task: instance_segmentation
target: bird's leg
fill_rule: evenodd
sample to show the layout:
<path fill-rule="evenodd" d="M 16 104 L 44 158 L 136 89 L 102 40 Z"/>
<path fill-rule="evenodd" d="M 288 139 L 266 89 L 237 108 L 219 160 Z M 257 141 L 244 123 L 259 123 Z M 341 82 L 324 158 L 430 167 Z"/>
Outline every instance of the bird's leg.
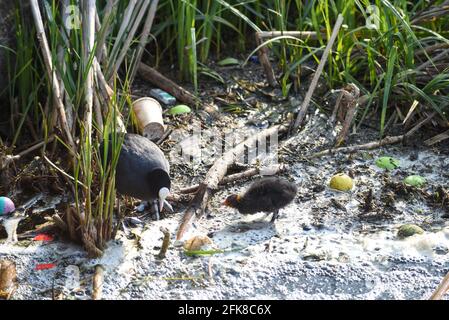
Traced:
<path fill-rule="evenodd" d="M 160 214 L 159 209 L 158 202 L 156 199 L 153 203 L 153 207 L 155 208 L 156 218 L 156 220 L 160 220 Z"/>
<path fill-rule="evenodd" d="M 172 213 L 174 212 L 173 208 L 170 203 L 166 200 L 164 200 L 164 204 Z"/>
<path fill-rule="evenodd" d="M 277 218 L 278 218 L 279 214 L 279 210 L 275 210 L 277 211 L 273 212 L 273 215 L 271 219 L 270 223 L 274 223 Z"/>
<path fill-rule="evenodd" d="M 146 206 L 148 205 L 148 201 L 142 201 L 141 204 L 135 209 L 139 212 L 143 212 L 144 211 Z"/>

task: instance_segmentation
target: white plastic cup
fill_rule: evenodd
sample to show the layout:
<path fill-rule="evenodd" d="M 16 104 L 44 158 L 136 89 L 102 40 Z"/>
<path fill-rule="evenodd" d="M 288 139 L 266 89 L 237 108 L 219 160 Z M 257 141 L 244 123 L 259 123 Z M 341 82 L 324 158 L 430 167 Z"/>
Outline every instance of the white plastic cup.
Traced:
<path fill-rule="evenodd" d="M 145 137 L 152 141 L 158 141 L 163 135 L 165 131 L 165 128 L 162 115 L 162 108 L 158 101 L 152 98 L 148 97 L 144 97 L 135 101 L 132 106 L 132 109 L 136 117 L 138 123 L 139 129 Z"/>

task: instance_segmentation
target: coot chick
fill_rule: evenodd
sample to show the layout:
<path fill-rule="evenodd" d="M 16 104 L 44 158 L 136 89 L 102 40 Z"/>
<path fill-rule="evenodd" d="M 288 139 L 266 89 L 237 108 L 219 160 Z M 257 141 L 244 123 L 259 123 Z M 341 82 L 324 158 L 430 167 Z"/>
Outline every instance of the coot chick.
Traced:
<path fill-rule="evenodd" d="M 170 194 L 171 180 L 169 174 L 170 167 L 168 162 L 163 153 L 158 146 L 148 139 L 142 136 L 135 134 L 125 133 L 123 142 L 116 168 L 116 186 L 117 190 L 120 194 L 130 196 L 145 201 L 154 203 L 156 208 L 157 219 L 159 220 L 159 213 L 165 205 L 173 212 L 171 205 L 167 202 L 166 197 Z M 103 143 L 100 147 L 100 154 L 103 150 Z M 155 203 L 159 202 L 159 206 Z"/>
<path fill-rule="evenodd" d="M 292 202 L 296 195 L 297 191 L 296 185 L 283 178 L 275 177 L 267 177 L 259 180 L 253 183 L 247 191 L 242 195 L 230 195 L 224 202 L 225 205 L 235 208 L 242 214 L 254 214 L 260 212 L 273 213 L 271 222 L 275 221 L 279 214 L 279 210 Z"/>

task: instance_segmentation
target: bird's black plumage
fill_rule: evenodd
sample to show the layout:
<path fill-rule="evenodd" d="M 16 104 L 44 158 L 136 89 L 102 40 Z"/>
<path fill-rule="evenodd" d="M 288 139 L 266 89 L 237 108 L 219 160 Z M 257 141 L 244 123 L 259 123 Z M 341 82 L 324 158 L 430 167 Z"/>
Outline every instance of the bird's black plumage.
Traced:
<path fill-rule="evenodd" d="M 170 169 L 169 164 L 163 153 L 156 144 L 144 137 L 135 134 L 125 133 L 123 142 L 116 168 L 116 184 L 117 190 L 120 194 L 131 196 L 138 199 L 149 201 L 153 201 L 157 199 L 159 190 L 164 187 L 170 189 L 171 183 L 169 173 Z M 100 146 L 100 150 L 103 151 L 103 146 Z"/>
<path fill-rule="evenodd" d="M 276 218 L 279 210 L 292 202 L 296 195 L 297 191 L 296 185 L 283 178 L 275 177 L 267 177 L 259 180 L 253 183 L 247 191 L 242 195 L 232 195 L 227 198 L 225 202 L 226 205 L 236 208 L 241 214 L 252 214 L 260 212 L 274 213 L 272 221 Z"/>

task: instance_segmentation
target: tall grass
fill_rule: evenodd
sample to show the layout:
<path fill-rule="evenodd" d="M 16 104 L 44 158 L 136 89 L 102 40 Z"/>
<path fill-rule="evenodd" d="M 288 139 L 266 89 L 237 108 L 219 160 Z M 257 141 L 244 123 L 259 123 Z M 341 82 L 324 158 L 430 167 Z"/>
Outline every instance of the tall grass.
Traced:
<path fill-rule="evenodd" d="M 137 63 L 136 56 L 140 55 L 140 43 L 145 42 L 145 28 L 152 25 L 150 1 L 120 1 L 68 0 L 60 1 L 39 1 L 37 12 L 41 14 L 51 62 L 61 92 L 54 93 L 53 78 L 47 71 L 47 62 L 41 58 L 45 53 L 42 42 L 37 42 L 36 28 L 32 18 L 36 21 L 38 15 L 30 15 L 27 1 L 18 2 L 16 13 L 16 27 L 17 43 L 14 55 L 15 65 L 10 71 L 11 116 L 20 119 L 15 122 L 13 144 L 17 143 L 20 137 L 24 135 L 23 123 L 31 118 L 32 130 L 38 139 L 56 133 L 59 146 L 56 153 L 45 151 L 44 158 L 67 177 L 73 192 L 73 205 L 69 204 L 67 210 L 54 219 L 74 240 L 81 242 L 92 256 L 101 256 L 108 240 L 112 239 L 119 223 L 120 217 L 116 210 L 115 169 L 123 138 L 123 114 L 130 114 L 126 111 L 132 103 L 130 87 Z M 71 135 L 76 144 L 67 143 L 66 136 L 62 134 L 62 121 L 54 103 L 56 99 L 61 99 Z M 68 6 L 74 6 L 79 13 L 80 25 L 67 25 Z M 56 164 L 60 158 L 70 160 Z M 99 17 L 94 17 L 96 9 Z M 96 18 L 100 23 L 95 24 Z"/>
<path fill-rule="evenodd" d="M 420 19 L 432 6 L 439 7 L 445 0 L 429 1 L 422 0 L 413 2 L 402 0 L 326 0 L 224 1 L 192 1 L 182 0 L 176 3 L 172 1 L 162 1 L 160 6 L 173 8 L 171 12 L 164 11 L 176 24 L 169 19 L 156 24 L 158 45 L 164 52 L 168 51 L 173 58 L 171 62 L 177 65 L 185 79 L 194 82 L 193 66 L 197 61 L 191 58 L 191 39 L 190 28 L 195 27 L 196 38 L 200 40 L 200 61 L 205 64 L 207 57 L 218 59 L 214 52 L 221 53 L 223 47 L 230 41 L 234 44 L 244 41 L 248 47 L 250 37 L 255 31 L 266 30 L 291 31 L 317 31 L 317 40 L 307 39 L 303 40 L 281 37 L 266 42 L 277 58 L 277 66 L 283 72 L 280 82 L 284 95 L 291 93 L 290 89 L 299 87 L 301 65 L 307 61 L 317 63 L 339 12 L 344 16 L 344 26 L 341 30 L 337 42 L 325 68 L 324 76 L 330 88 L 339 88 L 350 82 L 355 83 L 364 95 L 368 95 L 370 103 L 359 117 L 359 121 L 363 120 L 370 111 L 379 111 L 379 131 L 382 136 L 385 130 L 386 118 L 393 114 L 397 115 L 397 108 L 408 110 L 415 99 L 423 103 L 419 105 L 435 109 L 444 118 L 448 108 L 447 89 L 447 66 L 432 62 L 433 55 L 428 55 L 424 49 L 432 45 L 449 43 L 449 12 L 425 19 Z M 430 73 L 419 67 L 430 60 L 429 67 L 436 67 Z M 228 49 L 227 54 L 239 54 Z M 177 45 L 174 53 L 174 41 Z M 211 51 L 213 45 L 217 49 Z"/>

